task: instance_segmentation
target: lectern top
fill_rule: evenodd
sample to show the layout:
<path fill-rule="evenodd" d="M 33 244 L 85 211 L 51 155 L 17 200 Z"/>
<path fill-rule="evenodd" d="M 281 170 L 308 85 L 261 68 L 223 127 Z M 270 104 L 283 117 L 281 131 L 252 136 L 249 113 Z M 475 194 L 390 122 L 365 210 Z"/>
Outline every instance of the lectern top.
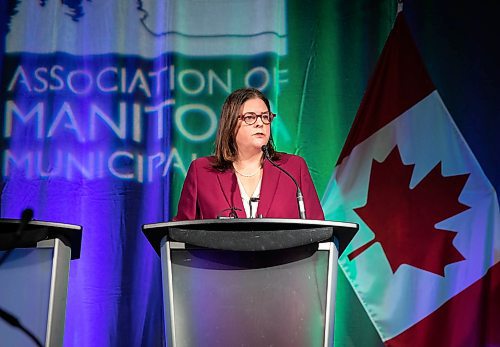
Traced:
<path fill-rule="evenodd" d="M 80 255 L 82 232 L 82 226 L 62 223 L 30 220 L 23 228 L 21 237 L 16 241 L 16 247 L 35 247 L 37 242 L 45 240 L 57 238 L 71 248 L 71 259 L 78 259 Z M 18 231 L 21 221 L 18 219 L 0 219 L 0 249 L 4 249 L 11 246 L 15 238 L 14 234 Z"/>
<path fill-rule="evenodd" d="M 288 246 L 290 247 L 323 241 L 333 236 L 338 240 L 339 255 L 352 239 L 358 229 L 358 225 L 354 223 L 295 219 L 284 219 L 258 218 L 256 219 L 213 219 L 167 222 L 144 225 L 142 230 L 153 247 L 159 255 L 161 239 L 166 236 L 171 240 L 212 248 L 235 250 L 264 250 L 277 249 Z"/>
<path fill-rule="evenodd" d="M 292 226 L 296 227 L 302 225 L 305 227 L 314 226 L 329 226 L 338 227 L 353 228 L 357 230 L 358 226 L 356 223 L 333 221 L 318 220 L 298 219 L 266 218 L 226 218 L 224 219 L 213 219 L 193 220 L 169 222 L 163 222 L 143 225 L 143 230 L 154 229 L 166 227 L 177 227 L 181 226 L 185 227 L 189 226 L 193 228 L 207 228 L 207 226 L 212 225 L 219 229 L 220 226 L 243 225 L 248 225 L 252 228 L 261 227 L 269 227 L 269 225 L 273 225 L 280 224 L 284 226 Z"/>

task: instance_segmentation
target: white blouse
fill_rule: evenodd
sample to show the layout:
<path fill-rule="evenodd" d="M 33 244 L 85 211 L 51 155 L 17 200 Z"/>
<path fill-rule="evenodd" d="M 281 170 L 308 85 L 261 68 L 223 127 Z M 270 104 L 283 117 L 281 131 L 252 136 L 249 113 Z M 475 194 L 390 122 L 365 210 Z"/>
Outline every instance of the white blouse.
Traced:
<path fill-rule="evenodd" d="M 243 204 L 246 214 L 247 218 L 255 218 L 256 216 L 260 194 L 262 178 L 262 175 L 253 194 L 250 198 L 244 188 L 242 182 L 241 184 L 240 178 L 236 174 Z"/>

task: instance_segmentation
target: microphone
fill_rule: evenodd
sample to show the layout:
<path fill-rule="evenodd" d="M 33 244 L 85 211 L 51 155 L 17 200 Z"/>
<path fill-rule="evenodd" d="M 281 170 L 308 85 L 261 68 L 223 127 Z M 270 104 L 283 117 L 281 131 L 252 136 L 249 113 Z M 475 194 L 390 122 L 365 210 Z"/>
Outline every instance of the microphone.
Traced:
<path fill-rule="evenodd" d="M 294 183 L 297 189 L 296 195 L 297 203 L 298 203 L 299 215 L 300 219 L 306 219 L 305 207 L 302 193 L 299 186 L 297 182 L 291 174 L 271 160 L 268 150 L 268 146 L 264 144 L 261 148 L 264 154 L 266 159 L 274 166 L 286 174 Z"/>
<path fill-rule="evenodd" d="M 10 246 L 8 246 L 8 250 L 0 257 L 0 266 L 5 262 L 15 248 L 18 242 L 22 239 L 23 233 L 25 229 L 27 224 L 32 220 L 33 216 L 33 210 L 30 208 L 26 208 L 28 209 L 23 210 L 21 216 L 19 224 L 10 241 Z"/>
<path fill-rule="evenodd" d="M 15 233 L 16 237 L 19 238 L 22 236 L 22 232 L 23 232 L 26 226 L 33 218 L 34 213 L 32 209 L 31 208 L 27 208 L 22 211 L 20 222 L 18 227 Z"/>
<path fill-rule="evenodd" d="M 255 197 L 251 197 L 249 200 L 249 206 L 250 218 L 254 218 L 252 217 L 253 215 L 253 204 L 251 203 L 258 203 L 260 199 L 261 198 Z"/>
<path fill-rule="evenodd" d="M 232 207 L 223 210 L 218 214 L 216 218 L 219 219 L 231 219 L 238 218 L 237 212 L 235 211 L 240 211 L 242 210 L 234 206 L 230 206 Z M 227 217 L 222 215 L 225 211 L 226 212 L 229 211 L 228 215 Z"/>

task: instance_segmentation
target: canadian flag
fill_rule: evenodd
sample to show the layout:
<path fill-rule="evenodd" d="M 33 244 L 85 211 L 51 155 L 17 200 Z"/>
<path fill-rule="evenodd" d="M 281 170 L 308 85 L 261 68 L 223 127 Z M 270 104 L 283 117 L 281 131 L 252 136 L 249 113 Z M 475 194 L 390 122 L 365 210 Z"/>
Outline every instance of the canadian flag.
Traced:
<path fill-rule="evenodd" d="M 500 346 L 500 213 L 496 194 L 444 105 L 429 76 L 414 44 L 403 14 L 399 13 L 363 99 L 323 199 L 327 219 L 342 220 L 359 223 L 359 231 L 340 259 L 340 265 L 384 343 L 389 346 Z"/>

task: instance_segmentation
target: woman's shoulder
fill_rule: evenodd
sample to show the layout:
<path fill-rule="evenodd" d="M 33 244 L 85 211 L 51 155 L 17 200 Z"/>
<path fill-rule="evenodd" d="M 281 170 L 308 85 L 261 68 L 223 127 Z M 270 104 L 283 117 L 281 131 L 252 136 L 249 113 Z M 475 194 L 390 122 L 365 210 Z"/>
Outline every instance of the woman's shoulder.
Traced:
<path fill-rule="evenodd" d="M 196 168 L 197 170 L 202 169 L 200 170 L 213 171 L 215 170 L 213 166 L 217 159 L 213 156 L 206 156 L 204 157 L 200 157 L 195 159 L 191 162 L 191 166 Z"/>
<path fill-rule="evenodd" d="M 213 156 L 203 156 L 205 157 L 200 157 L 193 160 L 192 163 L 198 166 L 201 166 L 210 165 L 215 162 L 215 157 Z"/>
<path fill-rule="evenodd" d="M 283 165 L 298 165 L 305 162 L 303 158 L 301 156 L 282 152 L 279 152 L 278 154 L 279 156 L 279 160 L 278 158 L 277 162 Z"/>

